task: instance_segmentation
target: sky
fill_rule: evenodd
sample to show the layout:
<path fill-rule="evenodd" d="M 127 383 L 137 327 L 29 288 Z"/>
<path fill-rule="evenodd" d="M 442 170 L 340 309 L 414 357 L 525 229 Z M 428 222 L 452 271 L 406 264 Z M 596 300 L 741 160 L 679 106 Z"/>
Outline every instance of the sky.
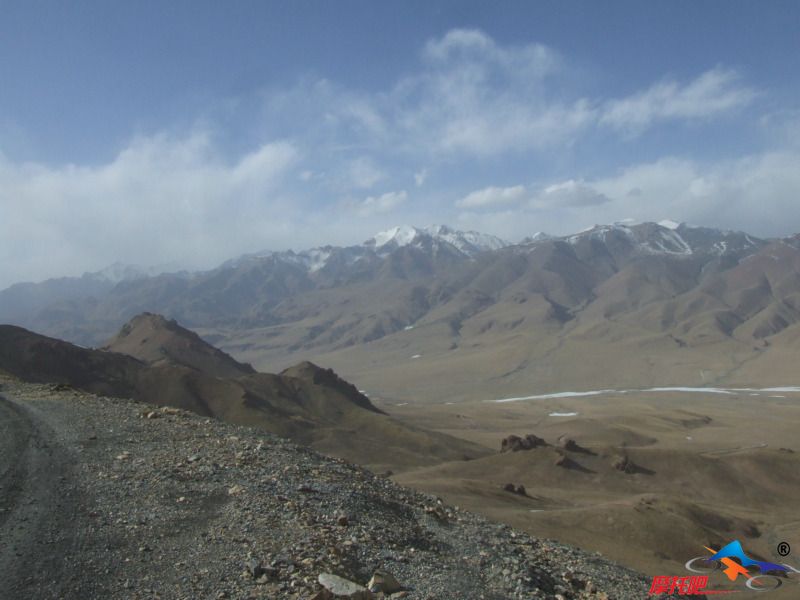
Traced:
<path fill-rule="evenodd" d="M 800 3 L 794 1 L 498 1 L 282 1 L 60 2 L 0 0 L 0 286 L 98 270 L 116 262 L 168 268 L 209 268 L 242 253 L 360 243 L 390 226 L 441 223 L 517 241 L 538 231 L 565 235 L 599 223 L 669 219 L 775 237 L 800 232 Z"/>

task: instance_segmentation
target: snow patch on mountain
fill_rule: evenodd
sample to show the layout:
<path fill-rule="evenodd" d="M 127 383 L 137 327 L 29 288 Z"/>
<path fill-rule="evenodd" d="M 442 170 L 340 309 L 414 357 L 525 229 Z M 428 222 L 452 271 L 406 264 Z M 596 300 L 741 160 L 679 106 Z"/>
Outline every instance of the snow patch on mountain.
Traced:
<path fill-rule="evenodd" d="M 670 219 L 665 219 L 658 222 L 658 225 L 665 228 L 673 230 L 677 230 L 681 225 L 681 223 Z"/>
<path fill-rule="evenodd" d="M 403 247 L 412 243 L 420 233 L 420 230 L 414 227 L 405 225 L 394 227 L 386 231 L 380 232 L 373 237 L 375 247 L 379 248 L 391 243 L 393 243 L 398 247 Z"/>
<path fill-rule="evenodd" d="M 332 249 L 328 248 L 324 249 L 319 248 L 303 252 L 300 256 L 304 259 L 305 264 L 309 272 L 315 272 L 320 270 L 325 267 L 332 253 Z"/>
<path fill-rule="evenodd" d="M 622 235 L 629 239 L 630 244 L 643 254 L 662 254 L 688 256 L 694 253 L 690 244 L 686 242 L 677 230 L 658 224 L 647 223 L 630 225 L 622 222 L 618 222 L 611 225 L 596 225 L 589 229 L 564 238 L 569 244 L 576 245 L 588 237 L 606 242 L 611 234 Z"/>
<path fill-rule="evenodd" d="M 405 225 L 395 227 L 379 233 L 365 243 L 365 247 L 384 248 L 396 248 L 419 245 L 426 240 L 449 244 L 465 254 L 471 256 L 480 252 L 500 249 L 511 245 L 510 243 L 495 236 L 472 231 L 458 231 L 443 225 L 436 225 L 420 228 Z"/>

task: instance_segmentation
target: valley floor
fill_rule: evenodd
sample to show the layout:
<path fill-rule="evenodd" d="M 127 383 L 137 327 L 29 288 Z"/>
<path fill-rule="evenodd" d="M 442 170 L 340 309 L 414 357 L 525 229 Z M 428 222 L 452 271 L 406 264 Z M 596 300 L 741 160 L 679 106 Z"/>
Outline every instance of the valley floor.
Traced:
<path fill-rule="evenodd" d="M 603 554 L 648 574 L 685 574 L 684 562 L 705 553 L 704 546 L 721 546 L 737 538 L 753 554 L 773 562 L 787 562 L 800 569 L 800 561 L 795 556 L 781 557 L 776 551 L 781 540 L 800 551 L 800 435 L 800 394 L 796 387 L 757 389 L 704 389 L 676 387 L 640 390 L 551 393 L 480 402 L 449 402 L 432 405 L 375 401 L 395 417 L 493 448 L 496 454 L 468 462 L 449 463 L 398 473 L 396 480 L 540 537 L 554 538 Z M 501 440 L 512 434 L 522 437 L 533 433 L 550 445 L 501 454 Z M 797 598 L 800 593 L 796 581 L 789 581 L 770 598 Z M 524 486 L 525 495 L 505 491 L 505 485 Z M 713 580 L 721 589 L 729 587 L 722 575 Z"/>

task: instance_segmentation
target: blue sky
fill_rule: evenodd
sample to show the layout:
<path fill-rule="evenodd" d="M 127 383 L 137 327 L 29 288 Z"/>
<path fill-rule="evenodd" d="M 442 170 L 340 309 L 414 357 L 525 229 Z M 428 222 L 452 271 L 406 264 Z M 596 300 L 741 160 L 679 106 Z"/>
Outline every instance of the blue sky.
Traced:
<path fill-rule="evenodd" d="M 706 225 L 743 229 L 762 236 L 800 232 L 800 4 L 793 2 L 307 2 L 0 2 L 0 285 L 98 269 L 112 262 L 208 267 L 243 252 L 359 242 L 390 225 L 442 223 L 489 232 L 514 240 L 540 230 L 565 234 L 599 222 L 670 218 Z"/>

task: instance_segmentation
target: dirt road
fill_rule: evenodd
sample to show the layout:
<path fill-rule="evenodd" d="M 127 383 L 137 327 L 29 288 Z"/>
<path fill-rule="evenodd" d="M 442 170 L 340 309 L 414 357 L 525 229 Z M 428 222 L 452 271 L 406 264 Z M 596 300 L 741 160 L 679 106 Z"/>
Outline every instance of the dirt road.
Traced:
<path fill-rule="evenodd" d="M 16 600 L 27 597 L 52 598 L 64 596 L 69 588 L 72 593 L 84 587 L 78 582 L 83 573 L 72 561 L 80 546 L 79 514 L 82 492 L 74 477 L 75 456 L 62 444 L 43 418 L 32 409 L 0 395 L 0 575 L 0 599 Z"/>

